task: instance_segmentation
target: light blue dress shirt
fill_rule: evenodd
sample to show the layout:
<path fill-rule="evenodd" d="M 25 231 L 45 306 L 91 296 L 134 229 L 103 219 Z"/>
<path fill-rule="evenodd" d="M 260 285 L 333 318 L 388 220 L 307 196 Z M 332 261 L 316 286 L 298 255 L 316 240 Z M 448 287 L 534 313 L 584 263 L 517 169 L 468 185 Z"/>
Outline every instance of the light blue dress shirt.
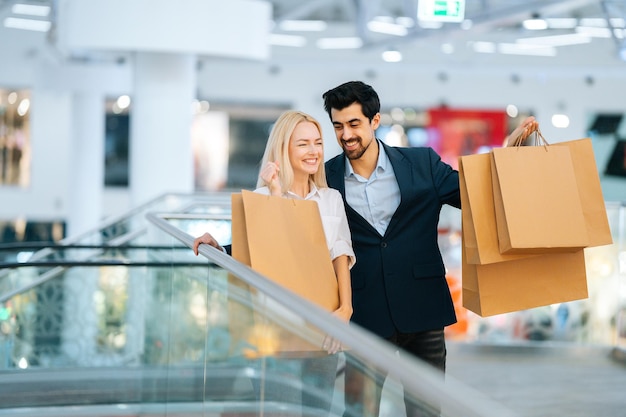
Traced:
<path fill-rule="evenodd" d="M 355 173 L 351 165 L 347 159 L 345 177 L 345 190 L 347 203 L 365 219 L 383 236 L 395 211 L 399 205 L 401 199 L 400 192 L 393 168 L 381 143 L 378 141 L 379 153 L 376 167 L 371 176 L 367 179 Z"/>

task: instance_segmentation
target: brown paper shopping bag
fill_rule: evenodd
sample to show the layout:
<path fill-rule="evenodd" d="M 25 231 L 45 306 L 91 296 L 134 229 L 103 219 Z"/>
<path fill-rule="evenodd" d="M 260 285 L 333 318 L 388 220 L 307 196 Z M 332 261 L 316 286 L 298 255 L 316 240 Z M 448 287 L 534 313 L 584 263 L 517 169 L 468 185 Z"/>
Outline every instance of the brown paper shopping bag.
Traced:
<path fill-rule="evenodd" d="M 236 220 L 233 216 L 233 240 L 232 245 L 233 257 L 248 264 L 251 268 L 328 311 L 334 311 L 338 306 L 338 288 L 322 224 L 317 202 L 264 195 L 245 190 L 240 194 L 243 207 L 243 222 Z M 235 221 L 243 223 L 242 230 L 235 230 Z"/>
<path fill-rule="evenodd" d="M 486 265 L 475 265 L 467 262 L 467 252 L 463 243 L 462 254 L 462 283 L 463 289 L 462 298 L 464 307 L 483 317 L 581 299 L 588 298 L 584 249 L 571 253 L 553 253 Z"/>
<path fill-rule="evenodd" d="M 232 256 L 268 278 L 328 311 L 334 311 L 339 304 L 337 283 L 325 237 L 317 202 L 291 199 L 264 195 L 245 190 L 240 193 L 232 194 Z M 319 351 L 324 335 L 306 323 L 295 313 L 287 311 L 278 302 L 251 290 L 253 300 L 250 309 L 252 318 L 246 326 L 236 330 L 240 342 L 245 341 L 249 347 L 244 354 L 250 357 L 273 355 L 297 355 L 301 352 Z"/>
<path fill-rule="evenodd" d="M 583 213 L 573 164 L 569 148 L 564 146 L 549 146 L 518 146 L 507 148 L 494 148 L 491 153 L 491 160 L 494 201 L 500 251 L 504 254 L 566 252 L 574 252 L 589 245 L 589 239 Z"/>
<path fill-rule="evenodd" d="M 605 203 L 602 192 L 601 184 L 594 155 L 592 143 L 590 137 L 576 140 L 555 143 L 549 146 L 564 146 L 569 149 L 573 165 L 575 169 L 575 175 L 576 179 L 589 241 L 588 247 L 607 245 L 613 243 L 613 241 L 608 219 Z"/>
<path fill-rule="evenodd" d="M 502 254 L 499 249 L 498 234 L 496 223 L 491 173 L 491 157 L 487 153 L 463 156 L 459 158 L 459 180 L 462 208 L 462 230 L 467 261 L 471 264 L 488 264 L 535 256 L 537 254 Z"/>

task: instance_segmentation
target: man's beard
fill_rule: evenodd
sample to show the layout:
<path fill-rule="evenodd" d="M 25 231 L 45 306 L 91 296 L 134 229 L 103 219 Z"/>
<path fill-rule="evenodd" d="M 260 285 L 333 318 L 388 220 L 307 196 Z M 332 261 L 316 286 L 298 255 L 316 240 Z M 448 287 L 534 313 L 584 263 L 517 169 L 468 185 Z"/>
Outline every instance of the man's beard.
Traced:
<path fill-rule="evenodd" d="M 349 158 L 347 159 L 354 160 L 359 159 L 366 151 L 371 144 L 372 143 L 369 144 L 365 147 L 363 146 L 361 138 L 357 138 L 358 147 L 356 149 L 352 150 L 346 150 L 345 146 L 345 142 L 343 148 L 345 155 Z"/>

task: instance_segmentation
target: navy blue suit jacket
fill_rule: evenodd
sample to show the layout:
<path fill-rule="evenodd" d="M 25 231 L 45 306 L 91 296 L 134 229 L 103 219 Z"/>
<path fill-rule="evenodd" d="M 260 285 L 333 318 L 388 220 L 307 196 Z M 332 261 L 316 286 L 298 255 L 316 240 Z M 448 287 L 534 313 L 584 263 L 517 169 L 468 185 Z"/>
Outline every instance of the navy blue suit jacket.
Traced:
<path fill-rule="evenodd" d="M 445 270 L 438 244 L 438 224 L 441 208 L 445 204 L 461 208 L 458 172 L 447 164 L 430 148 L 410 148 L 390 147 L 379 142 L 379 146 L 383 146 L 393 167 L 401 195 L 401 201 L 383 237 L 368 222 L 345 202 L 345 157 L 342 153 L 326 162 L 326 173 L 329 186 L 340 191 L 344 199 L 357 262 L 351 271 L 353 298 L 353 322 L 385 338 L 389 337 L 396 331 L 407 333 L 439 329 L 456 322 L 453 303 L 445 277 Z"/>

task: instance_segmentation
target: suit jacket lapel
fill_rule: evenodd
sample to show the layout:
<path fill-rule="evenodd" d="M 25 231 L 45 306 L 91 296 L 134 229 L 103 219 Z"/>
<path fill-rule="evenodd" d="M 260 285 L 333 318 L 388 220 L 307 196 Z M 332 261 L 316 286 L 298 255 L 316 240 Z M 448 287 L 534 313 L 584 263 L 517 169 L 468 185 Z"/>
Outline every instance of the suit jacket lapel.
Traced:
<path fill-rule="evenodd" d="M 405 194 L 410 193 L 412 178 L 412 173 L 410 164 L 401 152 L 380 142 L 383 146 L 386 153 L 393 168 L 397 183 L 399 188 L 401 199 L 398 207 L 394 213 L 387 228 L 385 235 L 388 235 L 395 225 L 404 208 L 403 203 L 408 200 L 408 196 Z"/>

